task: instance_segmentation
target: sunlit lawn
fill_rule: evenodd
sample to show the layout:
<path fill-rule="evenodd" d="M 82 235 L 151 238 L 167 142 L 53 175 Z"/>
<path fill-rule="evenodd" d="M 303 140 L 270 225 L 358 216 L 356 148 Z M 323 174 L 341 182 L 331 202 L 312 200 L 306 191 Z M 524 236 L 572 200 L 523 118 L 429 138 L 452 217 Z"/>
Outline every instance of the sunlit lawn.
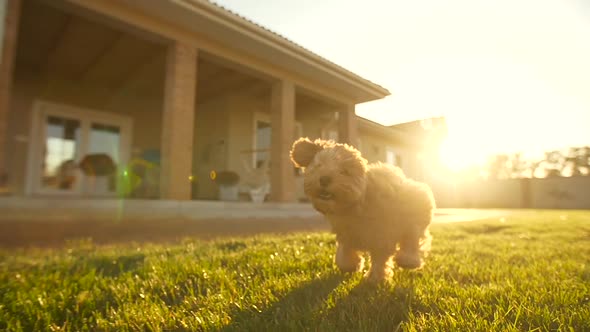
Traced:
<path fill-rule="evenodd" d="M 452 331 L 568 330 L 579 331 L 590 330 L 590 212 L 558 211 L 523 211 L 503 220 L 497 219 L 466 223 L 436 224 L 432 230 L 435 240 L 426 268 L 416 272 L 397 271 L 390 284 L 375 287 L 361 281 L 361 275 L 345 276 L 339 274 L 332 262 L 335 243 L 331 234 L 308 234 L 201 242 L 188 239 L 176 245 L 127 245 L 99 247 L 83 241 L 54 251 L 3 251 L 0 256 L 0 330 L 40 331 L 45 330 L 212 330 L 267 331 L 305 330 L 320 331 L 389 331 L 398 330 L 420 331 L 435 330 Z"/>

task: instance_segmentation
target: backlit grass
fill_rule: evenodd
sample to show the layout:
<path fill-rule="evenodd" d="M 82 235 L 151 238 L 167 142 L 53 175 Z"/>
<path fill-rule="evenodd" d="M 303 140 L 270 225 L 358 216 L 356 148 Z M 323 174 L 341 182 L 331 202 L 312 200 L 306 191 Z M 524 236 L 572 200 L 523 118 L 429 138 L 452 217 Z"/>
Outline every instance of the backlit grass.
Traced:
<path fill-rule="evenodd" d="M 433 330 L 488 331 L 547 330 L 582 331 L 590 329 L 590 212 L 562 211 L 520 211 L 506 218 L 454 224 L 437 224 L 433 226 L 433 249 L 424 269 L 412 272 L 397 270 L 389 285 L 373 286 L 362 281 L 361 275 L 340 275 L 332 262 L 335 242 L 332 234 L 297 234 L 286 236 L 233 239 L 205 242 L 188 239 L 175 245 L 133 244 L 114 246 L 95 246 L 89 240 L 71 243 L 63 249 L 0 251 L 0 330 L 21 331 L 68 330 L 72 331 L 179 330 L 270 331 L 308 330 L 317 331 L 420 331 Z"/>

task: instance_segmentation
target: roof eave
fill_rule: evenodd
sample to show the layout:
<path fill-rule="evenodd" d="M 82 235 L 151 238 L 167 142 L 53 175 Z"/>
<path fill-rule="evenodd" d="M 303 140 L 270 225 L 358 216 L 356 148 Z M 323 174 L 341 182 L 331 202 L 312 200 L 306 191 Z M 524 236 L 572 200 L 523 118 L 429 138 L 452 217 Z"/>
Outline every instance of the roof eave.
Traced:
<path fill-rule="evenodd" d="M 364 102 L 383 98 L 392 94 L 389 90 L 383 87 L 359 76 L 332 62 L 300 46 L 284 37 L 238 15 L 223 7 L 208 0 L 172 0 L 176 1 L 192 3 L 201 5 L 205 8 L 211 10 L 245 30 L 271 41 L 278 49 L 287 53 L 296 54 L 310 60 L 315 66 L 327 68 L 336 75 L 348 80 L 354 81 L 356 83 L 371 91 L 377 98 L 361 101 Z"/>
<path fill-rule="evenodd" d="M 252 45 L 259 43 L 288 59 L 290 58 L 293 63 L 298 62 L 300 66 L 308 66 L 310 71 L 308 75 L 311 79 L 315 79 L 326 85 L 342 91 L 344 95 L 350 98 L 356 103 L 362 103 L 381 99 L 391 94 L 386 88 L 365 79 L 329 61 L 283 37 L 243 17 L 207 0 L 189 0 L 147 1 L 127 0 L 127 3 L 143 8 L 165 20 L 170 21 L 171 17 L 165 15 L 170 11 L 180 9 L 195 15 L 200 15 L 212 22 L 252 40 Z M 201 27 L 194 23 L 177 20 L 173 22 L 180 25 L 186 24 L 186 28 L 197 30 Z M 253 48 L 253 51 L 261 53 L 263 51 Z M 167 9 L 161 11 L 157 8 Z"/>
<path fill-rule="evenodd" d="M 383 138 L 393 140 L 406 146 L 417 146 L 418 143 L 415 137 L 403 131 L 392 128 L 387 127 L 380 124 L 364 118 L 357 116 L 359 124 L 359 130 L 364 131 L 383 137 Z"/>

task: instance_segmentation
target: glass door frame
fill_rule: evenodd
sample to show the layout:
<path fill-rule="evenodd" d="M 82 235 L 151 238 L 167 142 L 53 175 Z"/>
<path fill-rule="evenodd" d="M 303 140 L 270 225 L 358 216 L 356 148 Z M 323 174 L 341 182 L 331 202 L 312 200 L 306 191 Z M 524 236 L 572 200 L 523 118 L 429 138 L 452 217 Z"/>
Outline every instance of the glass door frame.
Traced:
<path fill-rule="evenodd" d="M 266 123 L 270 125 L 271 131 L 271 143 L 268 148 L 268 158 L 271 158 L 272 132 L 272 128 L 271 117 L 270 113 L 265 113 L 258 111 L 253 111 L 252 136 L 252 161 L 251 161 L 253 169 L 257 168 L 257 163 L 258 139 L 257 134 L 258 122 Z M 295 120 L 294 125 L 294 140 L 302 136 L 303 134 L 303 129 L 302 122 Z"/>
<path fill-rule="evenodd" d="M 80 142 L 76 149 L 76 164 L 86 154 L 89 147 L 89 139 L 92 123 L 97 123 L 120 127 L 119 166 L 127 164 L 130 159 L 132 130 L 132 121 L 130 117 L 67 105 L 44 101 L 35 101 L 32 108 L 32 124 L 31 128 L 27 176 L 27 194 L 32 195 L 84 196 L 89 197 L 96 197 L 92 193 L 84 192 L 81 179 L 73 190 L 62 190 L 50 188 L 43 188 L 41 181 L 42 175 L 41 167 L 44 156 L 43 152 L 46 145 L 46 122 L 49 116 L 53 116 L 80 121 Z M 114 196 L 116 193 L 107 196 Z"/>

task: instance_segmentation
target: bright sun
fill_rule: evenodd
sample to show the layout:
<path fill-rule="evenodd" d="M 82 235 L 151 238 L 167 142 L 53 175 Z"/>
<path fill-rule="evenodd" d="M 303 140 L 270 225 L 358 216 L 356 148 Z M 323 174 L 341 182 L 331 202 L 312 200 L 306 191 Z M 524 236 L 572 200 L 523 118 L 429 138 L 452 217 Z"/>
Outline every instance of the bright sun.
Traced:
<path fill-rule="evenodd" d="M 462 161 L 462 157 L 460 151 L 458 147 L 451 144 L 447 138 L 440 147 L 439 154 L 440 159 L 443 164 L 448 167 L 452 170 L 457 171 L 464 167 L 466 162 Z"/>
<path fill-rule="evenodd" d="M 483 157 L 477 150 L 469 146 L 473 142 L 457 139 L 457 137 L 450 136 L 442 143 L 439 152 L 439 157 L 442 163 L 450 169 L 454 171 L 460 171 L 472 166 L 474 166 L 481 163 Z"/>
<path fill-rule="evenodd" d="M 461 114 L 461 116 L 448 116 L 446 120 L 447 124 L 448 132 L 447 136 L 439 148 L 439 156 L 441 163 L 453 171 L 458 172 L 474 166 L 480 166 L 486 163 L 488 156 L 499 140 L 496 135 L 490 135 L 486 133 L 487 126 L 483 126 L 467 114 Z"/>

